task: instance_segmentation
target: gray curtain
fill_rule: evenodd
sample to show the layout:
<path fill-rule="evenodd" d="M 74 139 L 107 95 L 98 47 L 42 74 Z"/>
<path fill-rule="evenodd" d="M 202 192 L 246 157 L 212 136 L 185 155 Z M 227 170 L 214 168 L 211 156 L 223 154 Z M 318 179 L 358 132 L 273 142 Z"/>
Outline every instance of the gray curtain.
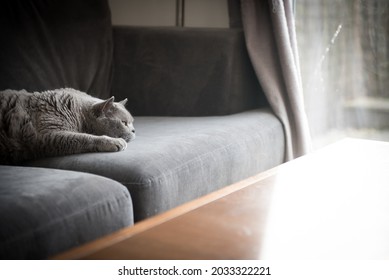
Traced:
<path fill-rule="evenodd" d="M 286 136 L 286 142 L 285 161 L 290 160 L 305 154 L 310 150 L 310 137 L 307 119 L 305 113 L 299 62 L 297 49 L 293 8 L 293 0 L 275 1 L 277 0 L 241 0 L 242 21 L 245 35 L 247 48 L 254 68 L 259 81 L 274 112 L 283 123 Z"/>

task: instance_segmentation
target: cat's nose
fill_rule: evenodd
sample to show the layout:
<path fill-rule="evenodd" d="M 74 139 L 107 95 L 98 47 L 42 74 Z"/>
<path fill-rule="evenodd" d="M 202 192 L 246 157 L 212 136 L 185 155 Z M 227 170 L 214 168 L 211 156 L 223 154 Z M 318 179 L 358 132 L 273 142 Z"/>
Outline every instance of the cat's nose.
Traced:
<path fill-rule="evenodd" d="M 132 129 L 131 132 L 134 133 L 135 133 L 135 129 Z"/>

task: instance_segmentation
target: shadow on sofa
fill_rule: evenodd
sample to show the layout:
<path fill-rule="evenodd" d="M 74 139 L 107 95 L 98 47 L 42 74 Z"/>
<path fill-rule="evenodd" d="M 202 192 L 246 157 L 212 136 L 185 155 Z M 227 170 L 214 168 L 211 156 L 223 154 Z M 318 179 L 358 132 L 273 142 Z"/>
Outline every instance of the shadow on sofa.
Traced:
<path fill-rule="evenodd" d="M 135 118 L 137 137 L 124 152 L 117 153 L 92 153 L 34 160 L 18 167 L 0 166 L 0 257 L 5 259 L 22 258 L 45 258 L 162 212 L 282 163 L 284 156 L 284 134 L 282 125 L 269 108 L 250 64 L 244 42 L 243 30 L 237 29 L 152 28 L 111 26 L 109 8 L 106 1 L 55 1 L 51 3 L 11 1 L 3 7 L 2 21 L 8 23 L 2 27 L 10 45 L 2 46 L 0 77 L 0 88 L 23 89 L 37 91 L 63 87 L 72 87 L 103 98 L 113 95 L 118 99 L 128 98 L 128 108 Z"/>

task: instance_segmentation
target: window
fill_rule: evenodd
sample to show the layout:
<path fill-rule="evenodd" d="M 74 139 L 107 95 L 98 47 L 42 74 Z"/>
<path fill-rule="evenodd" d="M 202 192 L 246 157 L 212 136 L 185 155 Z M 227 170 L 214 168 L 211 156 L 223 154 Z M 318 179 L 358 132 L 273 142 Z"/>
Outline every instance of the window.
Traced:
<path fill-rule="evenodd" d="M 296 0 L 296 26 L 306 107 L 308 117 L 315 147 L 319 147 L 332 141 L 345 136 L 389 141 L 389 13 L 388 9 L 389 1 L 385 0 L 336 0 L 332 1 L 320 0 Z"/>

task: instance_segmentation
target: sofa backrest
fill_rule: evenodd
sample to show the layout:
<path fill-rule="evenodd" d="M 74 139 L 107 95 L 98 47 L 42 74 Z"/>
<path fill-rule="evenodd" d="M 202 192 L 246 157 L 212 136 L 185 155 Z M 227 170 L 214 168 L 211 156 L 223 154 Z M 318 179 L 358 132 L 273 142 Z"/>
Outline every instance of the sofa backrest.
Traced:
<path fill-rule="evenodd" d="M 134 115 L 162 115 L 181 116 L 220 115 L 234 113 L 263 106 L 266 102 L 248 57 L 242 29 L 221 29 L 117 27 L 112 28 L 110 10 L 106 0 L 52 0 L 48 1 L 34 0 L 1 0 L 0 5 L 0 32 L 2 39 L 0 46 L 0 90 L 9 89 L 33 91 L 40 91 L 64 87 L 70 87 L 87 92 L 98 97 L 105 98 L 112 94 L 118 99 L 129 98 L 128 107 Z M 112 66 L 115 72 L 112 77 Z"/>
<path fill-rule="evenodd" d="M 144 115 L 197 116 L 231 114 L 263 106 L 267 104 L 249 59 L 244 40 L 244 35 L 242 29 L 221 29 L 153 27 L 131 27 L 115 26 L 113 30 L 114 46 L 114 71 L 112 87 L 112 94 L 120 99 L 127 96 L 129 109 L 135 116 Z"/>
<path fill-rule="evenodd" d="M 110 12 L 107 0 L 52 0 L 48 1 L 36 0 L 1 0 L 0 5 L 0 32 L 1 36 L 0 53 L 0 90 L 11 89 L 33 91 L 40 91 L 64 87 L 70 87 L 89 92 L 97 96 L 104 97 L 109 97 L 112 67 L 112 33 Z"/>

